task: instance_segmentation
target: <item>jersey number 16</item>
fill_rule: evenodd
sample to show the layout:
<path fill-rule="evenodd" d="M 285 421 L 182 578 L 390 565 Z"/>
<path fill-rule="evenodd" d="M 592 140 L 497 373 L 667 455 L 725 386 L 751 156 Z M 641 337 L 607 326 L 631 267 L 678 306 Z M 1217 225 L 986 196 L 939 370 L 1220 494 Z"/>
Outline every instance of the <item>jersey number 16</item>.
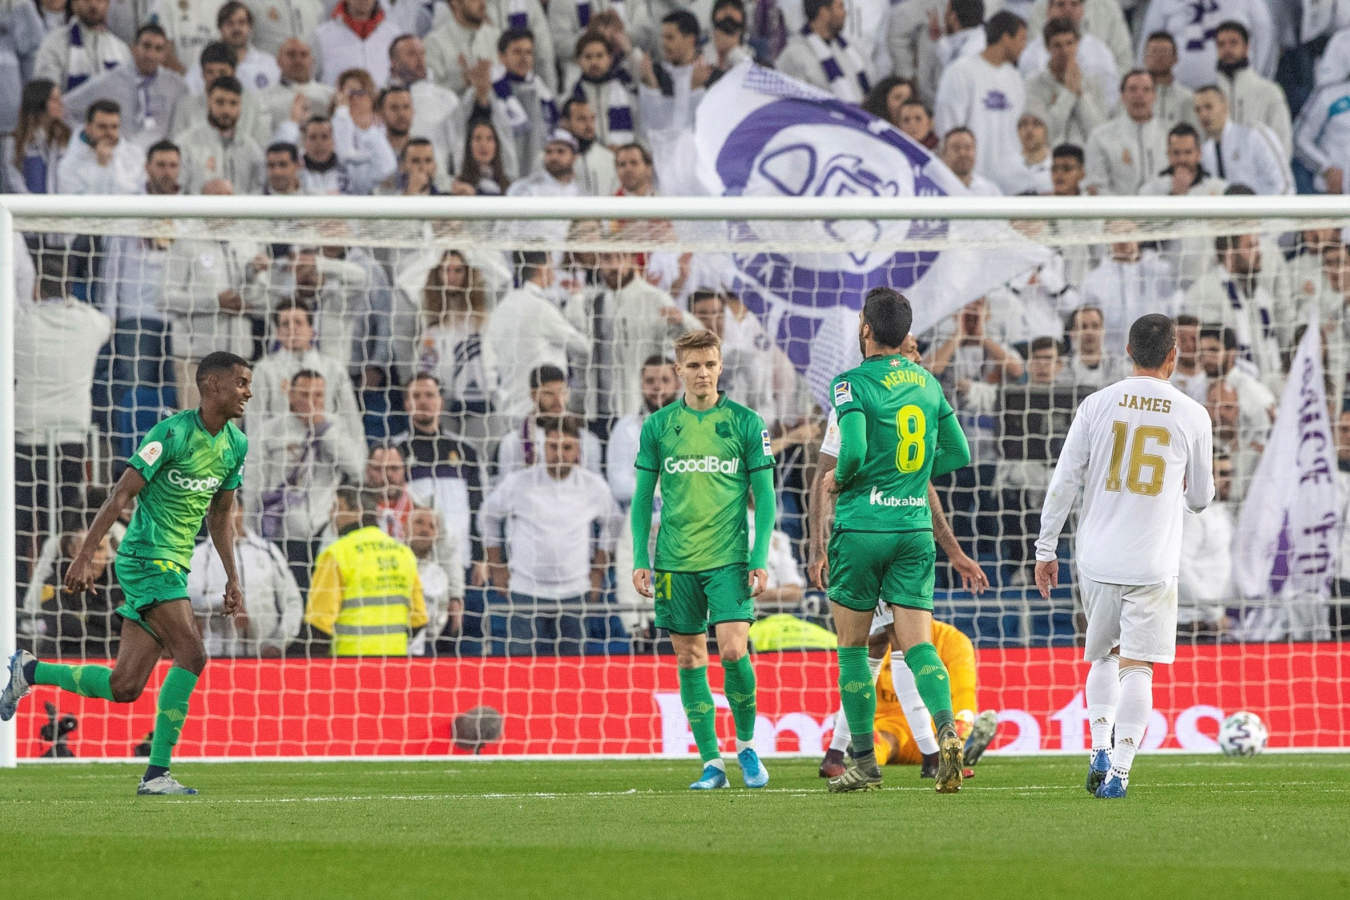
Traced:
<path fill-rule="evenodd" d="M 1156 496 L 1162 492 L 1166 462 L 1162 456 L 1146 452 L 1149 439 L 1156 440 L 1163 448 L 1170 444 L 1170 432 L 1165 428 L 1158 426 L 1138 426 L 1130 436 L 1127 422 L 1116 420 L 1112 424 L 1113 440 L 1109 467 L 1104 487 L 1106 491 L 1120 492 L 1122 487 L 1122 463 L 1125 457 L 1127 441 L 1129 445 L 1128 469 L 1124 479 L 1124 486 L 1129 492 L 1144 496 Z M 1143 470 L 1146 466 L 1150 469 L 1149 480 L 1143 480 Z"/>

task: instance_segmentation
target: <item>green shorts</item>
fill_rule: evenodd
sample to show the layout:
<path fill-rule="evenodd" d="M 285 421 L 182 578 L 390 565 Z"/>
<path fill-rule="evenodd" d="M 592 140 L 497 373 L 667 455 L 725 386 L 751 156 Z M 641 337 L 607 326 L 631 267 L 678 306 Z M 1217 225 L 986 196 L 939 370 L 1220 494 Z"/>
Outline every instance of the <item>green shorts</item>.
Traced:
<path fill-rule="evenodd" d="M 187 582 L 188 570 L 173 561 L 160 559 L 147 559 L 119 554 L 114 563 L 116 577 L 124 595 L 124 602 L 115 609 L 116 613 L 125 619 L 135 622 L 158 639 L 157 635 L 144 620 L 143 615 L 152 608 L 166 602 L 188 598 Z"/>
<path fill-rule="evenodd" d="M 655 625 L 677 634 L 704 634 L 709 626 L 732 621 L 754 622 L 754 609 L 748 582 L 748 565 L 742 562 L 700 572 L 673 572 L 657 570 L 654 574 Z"/>
<path fill-rule="evenodd" d="M 922 530 L 893 533 L 834 531 L 828 545 L 829 581 L 828 597 L 832 601 L 859 612 L 875 610 L 879 600 L 900 606 L 932 611 L 936 554 L 932 531 Z"/>

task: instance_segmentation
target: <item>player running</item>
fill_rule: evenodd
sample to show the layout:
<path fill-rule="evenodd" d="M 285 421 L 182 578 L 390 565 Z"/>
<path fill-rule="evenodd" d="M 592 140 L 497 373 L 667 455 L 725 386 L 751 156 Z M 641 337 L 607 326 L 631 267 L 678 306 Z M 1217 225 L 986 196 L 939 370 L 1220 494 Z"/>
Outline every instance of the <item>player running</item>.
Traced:
<path fill-rule="evenodd" d="M 903 652 L 891 626 L 894 619 L 887 604 L 878 603 L 868 640 L 868 665 L 875 683 L 889 651 L 892 676 L 879 686 L 878 722 L 884 717 L 880 706 L 890 692 L 907 721 L 903 736 L 895 732 L 896 742 L 917 747 L 921 759 L 909 760 L 906 752 L 889 755 L 892 762 L 920 762 L 922 778 L 935 778 L 938 765 L 938 745 L 932 723 L 909 668 L 903 664 Z M 810 558 L 807 569 L 813 585 L 822 592 L 828 588 L 827 537 L 834 514 L 835 496 L 825 488 L 826 477 L 836 468 L 840 442 L 837 414 L 831 409 L 811 490 L 809 512 Z M 962 549 L 950 527 L 936 490 L 929 484 L 928 497 L 935 541 L 942 547 L 954 569 L 959 573 L 964 589 L 980 595 L 989 585 L 987 575 Z M 967 762 L 973 764 L 997 734 L 997 717 L 991 710 L 974 716 L 974 652 L 970 649 L 970 701 L 964 705 L 954 695 L 958 732 L 965 740 L 963 752 Z M 844 752 L 851 737 L 842 707 L 836 715 L 830 747 L 820 765 L 821 777 L 835 777 L 845 771 Z M 909 333 L 901 346 L 901 354 L 917 365 L 920 359 L 916 338 Z M 934 641 L 950 672 L 953 663 L 941 651 L 943 643 Z M 879 757 L 879 765 L 888 761 Z M 952 673 L 953 685 L 958 677 Z"/>
<path fill-rule="evenodd" d="M 1211 420 L 1205 408 L 1169 383 L 1177 354 L 1174 322 L 1164 315 L 1150 313 L 1132 323 L 1126 349 L 1134 364 L 1133 375 L 1092 394 L 1079 405 L 1046 492 L 1037 547 L 1036 582 L 1044 599 L 1059 582 L 1056 549 L 1061 529 L 1081 488 L 1083 495 L 1076 542 L 1080 592 L 1087 620 L 1084 657 L 1092 664 L 1086 681 L 1086 700 L 1092 744 L 1086 788 L 1098 798 L 1124 798 L 1132 765 L 1152 708 L 1152 671 L 1154 663 L 1171 663 L 1175 656 L 1178 574 L 1184 506 L 1198 513 L 1214 498 Z"/>
<path fill-rule="evenodd" d="M 714 627 L 725 676 L 725 692 L 735 724 L 737 755 L 746 787 L 763 788 L 770 778 L 752 745 L 756 718 L 756 680 L 747 651 L 749 625 L 754 621 L 753 599 L 767 586 L 766 562 L 776 507 L 770 437 L 761 417 L 716 390 L 722 367 L 720 339 L 709 331 L 691 331 L 675 341 L 676 367 L 685 389 L 682 398 L 651 414 L 643 424 L 636 463 L 637 481 L 631 513 L 634 553 L 633 585 L 643 597 L 655 597 L 655 625 L 669 630 L 676 655 L 682 702 L 705 768 L 690 788 L 698 791 L 728 786 L 715 726 L 715 708 L 707 677 L 707 628 Z M 654 491 L 659 480 L 662 493 L 661 524 L 657 538 L 655 574 L 650 564 L 648 547 Z M 747 488 L 755 500 L 755 544 L 748 547 Z"/>
<path fill-rule="evenodd" d="M 242 610 L 243 597 L 234 563 L 232 511 L 247 449 L 247 438 L 230 420 L 240 418 L 251 395 L 251 364 L 231 353 L 215 352 L 202 359 L 195 377 L 202 401 L 199 409 L 180 412 L 158 423 L 148 432 L 113 491 L 98 512 L 65 576 L 66 591 L 88 591 L 92 580 L 92 556 L 110 526 L 133 497 L 138 503 L 115 560 L 115 572 L 126 601 L 115 610 L 123 620 L 119 652 L 114 667 L 44 663 L 22 649 L 10 657 L 8 682 L 0 696 L 0 721 L 8 721 L 33 685 L 53 685 L 82 696 L 129 704 L 137 699 L 165 649 L 174 660 L 160 688 L 148 766 L 136 790 L 139 795 L 197 794 L 195 789 L 180 784 L 169 772 L 170 757 L 188 713 L 190 696 L 206 663 L 206 653 L 194 621 L 187 591 L 188 568 L 203 517 L 226 571 L 225 610 L 232 614 Z"/>
<path fill-rule="evenodd" d="M 877 789 L 882 779 L 872 744 L 877 693 L 868 666 L 867 640 L 878 596 L 895 609 L 894 631 L 920 694 L 938 730 L 939 763 L 935 786 L 942 794 L 958 791 L 962 780 L 962 743 L 955 730 L 948 673 L 931 641 L 935 550 L 928 498 L 929 480 L 968 464 L 970 457 L 966 439 L 934 376 L 904 357 L 899 350 L 913 323 L 909 301 L 891 288 L 878 287 L 868 292 L 860 318 L 859 340 L 864 358 L 862 364 L 834 379 L 831 392 L 841 437 L 837 467 L 825 485 L 839 494 L 834 527 L 829 546 L 830 596 L 839 645 L 839 688 L 854 744 L 852 766 L 827 782 L 832 792 Z"/>

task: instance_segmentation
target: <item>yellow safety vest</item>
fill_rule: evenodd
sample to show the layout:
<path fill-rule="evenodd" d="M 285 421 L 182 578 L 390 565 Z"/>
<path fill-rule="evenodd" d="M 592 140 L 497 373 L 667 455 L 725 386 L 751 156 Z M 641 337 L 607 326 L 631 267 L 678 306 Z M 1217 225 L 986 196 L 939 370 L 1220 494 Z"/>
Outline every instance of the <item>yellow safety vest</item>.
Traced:
<path fill-rule="evenodd" d="M 316 569 L 323 570 L 324 556 L 330 555 L 337 568 L 341 586 L 341 603 L 333 626 L 331 647 L 334 656 L 407 656 L 410 629 L 425 624 L 427 620 L 415 556 L 410 549 L 373 525 L 348 533 L 322 552 Z"/>
<path fill-rule="evenodd" d="M 836 635 L 826 629 L 788 614 L 777 614 L 761 619 L 750 626 L 748 636 L 756 651 L 760 652 L 793 649 L 835 649 L 838 644 Z"/>

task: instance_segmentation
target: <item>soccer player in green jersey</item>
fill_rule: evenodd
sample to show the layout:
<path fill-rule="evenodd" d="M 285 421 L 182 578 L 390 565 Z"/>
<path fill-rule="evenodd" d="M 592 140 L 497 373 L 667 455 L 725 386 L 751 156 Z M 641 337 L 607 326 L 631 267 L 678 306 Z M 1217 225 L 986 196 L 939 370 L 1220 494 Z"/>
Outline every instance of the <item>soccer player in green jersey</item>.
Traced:
<path fill-rule="evenodd" d="M 126 601 L 115 610 L 123 620 L 119 653 L 114 666 L 45 664 L 24 650 L 10 657 L 8 682 L 0 695 L 0 721 L 12 719 L 19 701 L 35 685 L 53 685 L 82 696 L 129 704 L 138 698 L 164 649 L 174 659 L 160 689 L 148 767 L 136 791 L 141 795 L 197 794 L 169 774 L 170 757 L 188 713 L 190 696 L 205 665 L 206 652 L 194 621 L 187 591 L 188 567 L 203 517 L 226 572 L 225 609 L 232 614 L 241 611 L 243 599 L 234 562 L 232 512 L 248 441 L 231 420 L 241 418 L 251 393 L 251 364 L 232 353 L 215 352 L 201 360 L 196 376 L 201 408 L 180 412 L 158 423 L 148 432 L 113 491 L 98 512 L 66 574 L 65 589 L 78 592 L 88 590 L 92 580 L 91 557 L 107 530 L 134 497 L 138 503 L 115 560 L 115 571 Z"/>
<path fill-rule="evenodd" d="M 903 356 L 900 350 L 913 322 L 909 301 L 891 288 L 879 287 L 868 292 L 861 315 L 859 339 L 864 362 L 834 379 L 830 392 L 841 434 L 837 466 L 826 482 L 838 495 L 834 527 L 828 550 L 832 610 L 839 641 L 839 684 L 843 707 L 853 740 L 853 764 L 828 782 L 831 792 L 878 789 L 882 778 L 871 743 L 877 696 L 867 661 L 868 637 L 878 596 L 891 605 L 894 615 L 893 631 L 938 732 L 939 758 L 935 789 L 946 794 L 959 789 L 962 777 L 962 742 L 956 732 L 946 669 L 931 641 L 935 554 L 929 498 L 929 480 L 965 465 L 971 460 L 966 439 L 935 377 Z"/>
<path fill-rule="evenodd" d="M 747 788 L 766 786 L 769 776 L 753 747 L 756 712 L 756 681 L 748 653 L 748 629 L 754 618 L 753 598 L 767 586 L 766 562 L 776 509 L 770 436 L 760 415 L 720 394 L 716 386 L 722 370 L 720 338 L 707 330 L 683 333 L 675 342 L 676 369 L 684 385 L 683 397 L 648 416 L 640 432 L 636 487 L 631 513 L 634 548 L 633 586 L 643 597 L 655 597 L 656 626 L 669 630 L 677 658 L 681 699 L 705 768 L 690 789 L 703 790 L 728 786 L 716 731 L 714 702 L 707 678 L 707 628 L 714 627 L 725 678 L 725 692 L 735 724 L 737 756 Z M 661 523 L 657 539 L 655 572 L 650 564 L 648 547 L 654 491 L 659 480 L 662 492 Z M 755 498 L 755 542 L 750 548 L 747 528 L 748 492 Z"/>

